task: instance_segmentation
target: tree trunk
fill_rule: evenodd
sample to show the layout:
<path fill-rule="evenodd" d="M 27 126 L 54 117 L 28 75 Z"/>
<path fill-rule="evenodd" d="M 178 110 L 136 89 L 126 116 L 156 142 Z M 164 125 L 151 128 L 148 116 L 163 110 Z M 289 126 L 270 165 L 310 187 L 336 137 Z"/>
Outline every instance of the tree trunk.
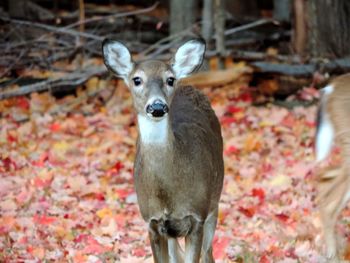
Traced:
<path fill-rule="evenodd" d="M 224 0 L 214 0 L 215 4 L 214 3 L 215 9 L 215 29 L 216 43 L 216 47 L 219 59 L 218 64 L 219 69 L 223 69 L 225 68 L 224 59 L 226 54 L 225 53 L 225 36 L 224 38 L 225 23 Z"/>
<path fill-rule="evenodd" d="M 213 0 L 204 0 L 203 2 L 202 17 L 202 25 L 201 32 L 202 36 L 206 43 L 208 51 L 209 50 L 211 49 L 211 42 L 213 31 Z M 208 59 L 205 58 L 202 65 L 201 70 L 202 71 L 208 71 L 209 69 L 209 63 Z"/>
<path fill-rule="evenodd" d="M 213 29 L 213 0 L 204 0 L 203 5 L 202 18 L 203 16 L 202 23 L 202 36 L 208 45 L 212 37 Z"/>
<path fill-rule="evenodd" d="M 309 32 L 308 33 L 308 51 L 312 57 L 329 58 L 338 58 L 350 55 L 349 42 L 350 44 L 350 20 L 348 15 L 350 14 L 350 0 L 338 0 L 334 1 L 324 0 L 308 0 L 307 3 L 308 25 Z"/>
<path fill-rule="evenodd" d="M 292 39 L 294 51 L 299 55 L 302 57 L 304 56 L 307 43 L 307 30 L 305 5 L 306 5 L 304 0 L 294 0 L 294 27 Z M 312 16 L 309 21 L 310 24 L 312 24 L 314 20 Z"/>
<path fill-rule="evenodd" d="M 199 2 L 196 0 L 171 0 L 170 7 L 170 34 L 172 35 L 182 31 L 188 28 L 192 25 L 193 25 L 196 19 L 197 3 Z"/>
<path fill-rule="evenodd" d="M 274 0 L 274 4 L 273 15 L 274 19 L 279 20 L 277 21 L 289 23 L 290 22 L 291 10 L 291 0 Z"/>

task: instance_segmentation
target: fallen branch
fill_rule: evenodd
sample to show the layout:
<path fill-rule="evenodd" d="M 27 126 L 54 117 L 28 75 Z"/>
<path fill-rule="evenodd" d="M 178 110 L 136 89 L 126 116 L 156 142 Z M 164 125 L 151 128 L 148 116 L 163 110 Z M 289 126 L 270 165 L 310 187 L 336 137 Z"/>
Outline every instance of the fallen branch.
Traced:
<path fill-rule="evenodd" d="M 248 60 L 252 61 L 265 60 L 271 60 L 281 62 L 285 62 L 293 64 L 299 63 L 297 64 L 301 64 L 301 60 L 299 56 L 293 55 L 290 56 L 286 55 L 278 55 L 280 54 L 273 55 L 263 52 L 248 51 L 242 50 L 232 50 L 230 53 L 234 60 Z"/>
<path fill-rule="evenodd" d="M 222 86 L 233 82 L 243 75 L 252 73 L 252 68 L 247 66 L 243 67 L 236 67 L 230 68 L 223 70 L 215 70 L 197 73 L 186 78 L 181 80 L 181 84 L 186 85 L 192 85 L 198 87 L 198 88 L 212 86 L 210 87 Z"/>
<path fill-rule="evenodd" d="M 12 97 L 30 94 L 30 93 L 44 91 L 62 87 L 71 86 L 75 87 L 81 85 L 93 76 L 105 74 L 108 70 L 103 66 L 98 67 L 93 67 L 80 71 L 71 73 L 67 73 L 65 76 L 57 77 L 38 82 L 38 83 L 22 86 L 15 89 L 7 90 L 0 92 L 0 100 Z"/>
<path fill-rule="evenodd" d="M 317 71 L 321 73 L 341 73 L 345 72 L 350 71 L 350 58 L 342 58 L 331 61 L 320 62 L 320 61 L 307 64 L 300 64 L 296 65 L 284 64 L 265 62 L 256 62 L 251 64 L 257 72 L 262 73 L 272 73 L 284 75 L 288 75 L 298 77 L 310 77 Z"/>

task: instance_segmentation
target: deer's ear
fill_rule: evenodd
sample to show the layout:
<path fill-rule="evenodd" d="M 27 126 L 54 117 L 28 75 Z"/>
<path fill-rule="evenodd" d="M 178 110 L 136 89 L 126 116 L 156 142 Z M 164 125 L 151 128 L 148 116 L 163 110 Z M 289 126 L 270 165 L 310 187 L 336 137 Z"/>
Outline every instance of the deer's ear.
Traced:
<path fill-rule="evenodd" d="M 205 49 L 205 42 L 201 40 L 192 40 L 188 41 L 178 48 L 172 60 L 172 67 L 177 79 L 183 78 L 187 76 L 199 68 L 202 63 L 204 57 Z"/>
<path fill-rule="evenodd" d="M 117 41 L 107 39 L 102 42 L 102 50 L 105 66 L 110 70 L 118 76 L 126 79 L 131 72 L 134 66 L 131 55 L 129 51 L 126 46 L 121 43 Z"/>

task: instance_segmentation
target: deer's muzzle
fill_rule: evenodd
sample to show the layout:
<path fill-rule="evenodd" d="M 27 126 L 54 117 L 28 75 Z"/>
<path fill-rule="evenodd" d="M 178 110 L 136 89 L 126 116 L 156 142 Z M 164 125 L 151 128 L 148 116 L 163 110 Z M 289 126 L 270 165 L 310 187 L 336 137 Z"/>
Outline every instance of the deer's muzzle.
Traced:
<path fill-rule="evenodd" d="M 147 114 L 151 114 L 153 117 L 158 118 L 163 117 L 167 112 L 168 114 L 169 109 L 167 105 L 163 102 L 159 100 L 157 100 L 150 104 L 146 107 L 146 110 Z"/>

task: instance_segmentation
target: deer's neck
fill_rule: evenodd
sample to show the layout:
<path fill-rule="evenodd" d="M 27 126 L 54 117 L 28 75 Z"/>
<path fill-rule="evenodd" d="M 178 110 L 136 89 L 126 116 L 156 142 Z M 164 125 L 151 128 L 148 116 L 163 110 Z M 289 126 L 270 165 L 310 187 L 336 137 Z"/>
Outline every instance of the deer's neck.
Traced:
<path fill-rule="evenodd" d="M 143 147 L 151 147 L 167 148 L 172 144 L 173 135 L 171 130 L 171 126 L 169 118 L 169 115 L 159 121 L 152 120 L 147 117 L 142 115 L 138 115 L 138 124 L 139 128 L 140 142 Z"/>

